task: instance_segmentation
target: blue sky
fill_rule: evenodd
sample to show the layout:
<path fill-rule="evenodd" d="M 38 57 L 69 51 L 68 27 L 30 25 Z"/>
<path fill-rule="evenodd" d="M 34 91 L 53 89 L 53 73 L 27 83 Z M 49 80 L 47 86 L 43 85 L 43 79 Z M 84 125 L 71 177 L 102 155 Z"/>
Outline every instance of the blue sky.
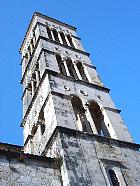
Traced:
<path fill-rule="evenodd" d="M 21 57 L 18 52 L 26 31 L 28 25 L 32 15 L 36 11 L 37 11 L 75 26 L 78 28 L 78 34 L 82 39 L 82 41 L 86 50 L 91 53 L 91 58 L 93 62 L 97 67 L 98 72 L 106 86 L 111 89 L 110 94 L 118 109 L 122 110 L 121 114 L 128 128 L 136 142 L 140 144 L 140 123 L 139 119 L 140 115 L 140 82 L 139 84 L 140 76 L 140 0 L 79 0 L 22 0 L 24 1 L 16 0 L 0 0 L 0 62 L 1 66 L 0 71 L 0 142 L 12 143 L 22 145 L 23 141 L 22 132 L 22 128 L 20 128 L 20 123 L 22 119 L 22 104 L 21 102 L 22 88 L 20 84 L 21 74 L 21 68 L 20 63 Z"/>

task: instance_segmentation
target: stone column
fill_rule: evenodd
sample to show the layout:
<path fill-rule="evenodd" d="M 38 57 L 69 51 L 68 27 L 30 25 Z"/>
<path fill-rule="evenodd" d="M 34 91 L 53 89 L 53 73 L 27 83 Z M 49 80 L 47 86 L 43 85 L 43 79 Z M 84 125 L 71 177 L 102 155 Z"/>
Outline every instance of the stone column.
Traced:
<path fill-rule="evenodd" d="M 67 77 L 68 76 L 70 76 L 70 74 L 66 61 L 65 57 L 64 59 L 63 57 L 62 61 L 64 65 Z"/>
<path fill-rule="evenodd" d="M 58 37 L 61 44 L 63 44 L 63 42 L 61 38 L 59 31 L 58 33 Z"/>
<path fill-rule="evenodd" d="M 75 41 L 73 37 L 71 37 L 73 44 L 76 49 L 78 49 Z"/>
<path fill-rule="evenodd" d="M 55 40 L 52 30 L 50 29 L 51 35 L 54 42 Z"/>
<path fill-rule="evenodd" d="M 32 43 L 30 43 L 30 47 L 31 55 L 33 52 L 33 48 Z"/>
<path fill-rule="evenodd" d="M 36 37 L 34 32 L 33 34 L 33 39 L 32 37 L 34 48 L 36 44 Z"/>
<path fill-rule="evenodd" d="M 33 96 L 35 91 L 34 84 L 34 80 L 31 81 L 32 91 L 32 98 Z"/>
<path fill-rule="evenodd" d="M 64 33 L 65 39 L 66 41 L 68 46 L 71 46 L 68 39 L 66 35 Z"/>
<path fill-rule="evenodd" d="M 92 83 L 92 80 L 88 72 L 88 71 L 84 65 L 83 64 L 83 69 L 89 83 Z"/>
<path fill-rule="evenodd" d="M 39 70 L 35 71 L 36 76 L 37 86 L 38 86 L 40 79 L 39 75 L 39 71 L 37 71 Z"/>

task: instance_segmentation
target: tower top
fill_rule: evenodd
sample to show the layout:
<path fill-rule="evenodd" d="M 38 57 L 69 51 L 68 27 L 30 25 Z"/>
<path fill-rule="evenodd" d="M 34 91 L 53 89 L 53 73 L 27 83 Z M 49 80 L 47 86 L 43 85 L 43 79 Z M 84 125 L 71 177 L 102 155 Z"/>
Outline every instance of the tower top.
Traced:
<path fill-rule="evenodd" d="M 20 52 L 21 53 L 23 45 L 24 45 L 26 38 L 28 35 L 31 29 L 33 23 L 36 16 L 43 18 L 49 21 L 53 21 L 51 22 L 57 23 L 61 25 L 69 28 L 73 30 L 76 30 L 77 28 L 73 26 L 66 23 L 62 22 L 58 20 L 48 16 L 40 13 L 39 12 L 35 12 L 33 15 L 29 25 L 25 34 L 25 36 L 21 45 L 19 53 Z M 33 25 L 36 26 L 36 25 L 37 24 Z"/>

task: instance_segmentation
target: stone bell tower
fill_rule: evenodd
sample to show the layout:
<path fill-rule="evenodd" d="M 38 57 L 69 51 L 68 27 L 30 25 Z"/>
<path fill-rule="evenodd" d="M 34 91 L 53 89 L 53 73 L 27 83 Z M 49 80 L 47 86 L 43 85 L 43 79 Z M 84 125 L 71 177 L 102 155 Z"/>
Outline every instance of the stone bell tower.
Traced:
<path fill-rule="evenodd" d="M 24 152 L 41 156 L 47 156 L 61 159 L 61 167 L 62 185 L 105 185 L 121 186 L 132 185 L 140 185 L 140 178 L 139 173 L 140 169 L 138 165 L 140 162 L 138 150 L 140 146 L 134 143 L 120 115 L 120 111 L 116 108 L 109 95 L 109 89 L 104 86 L 97 73 L 95 67 L 89 58 L 89 54 L 84 49 L 82 45 L 81 40 L 76 34 L 76 28 L 36 12 L 33 16 L 20 50 L 22 54 L 22 74 L 23 94 L 22 98 L 23 102 L 23 120 L 21 125 L 24 129 Z"/>

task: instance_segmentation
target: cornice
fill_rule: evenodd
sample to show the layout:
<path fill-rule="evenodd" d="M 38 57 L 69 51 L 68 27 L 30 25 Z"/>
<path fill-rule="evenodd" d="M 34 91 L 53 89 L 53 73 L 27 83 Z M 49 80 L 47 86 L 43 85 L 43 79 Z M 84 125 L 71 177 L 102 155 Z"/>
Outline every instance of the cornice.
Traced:
<path fill-rule="evenodd" d="M 60 139 L 63 138 L 63 134 L 67 135 L 68 136 L 72 136 L 79 139 L 79 138 L 86 139 L 93 141 L 97 141 L 97 142 L 106 144 L 110 146 L 111 147 L 116 146 L 118 147 L 131 149 L 137 151 L 139 151 L 140 147 L 140 144 L 133 143 L 131 142 L 123 141 L 111 138 L 105 137 L 90 133 L 80 131 L 73 129 L 68 128 L 60 126 L 56 126 L 56 127 L 51 137 L 46 145 L 47 146 L 43 149 L 45 149 L 42 153 L 43 156 L 45 156 L 48 150 L 49 149 L 50 149 L 53 143 L 58 135 L 59 133 Z"/>
<path fill-rule="evenodd" d="M 75 27 L 60 21 L 50 17 L 46 15 L 42 14 L 38 12 L 35 12 L 32 17 L 26 32 L 25 35 L 25 36 L 21 45 L 19 52 L 21 53 L 23 45 L 24 45 L 26 38 L 30 30 L 33 20 L 34 20 L 35 16 L 38 16 L 43 18 L 54 22 L 54 23 L 58 23 L 59 24 L 67 27 L 75 31 L 76 31 L 77 28 Z"/>

